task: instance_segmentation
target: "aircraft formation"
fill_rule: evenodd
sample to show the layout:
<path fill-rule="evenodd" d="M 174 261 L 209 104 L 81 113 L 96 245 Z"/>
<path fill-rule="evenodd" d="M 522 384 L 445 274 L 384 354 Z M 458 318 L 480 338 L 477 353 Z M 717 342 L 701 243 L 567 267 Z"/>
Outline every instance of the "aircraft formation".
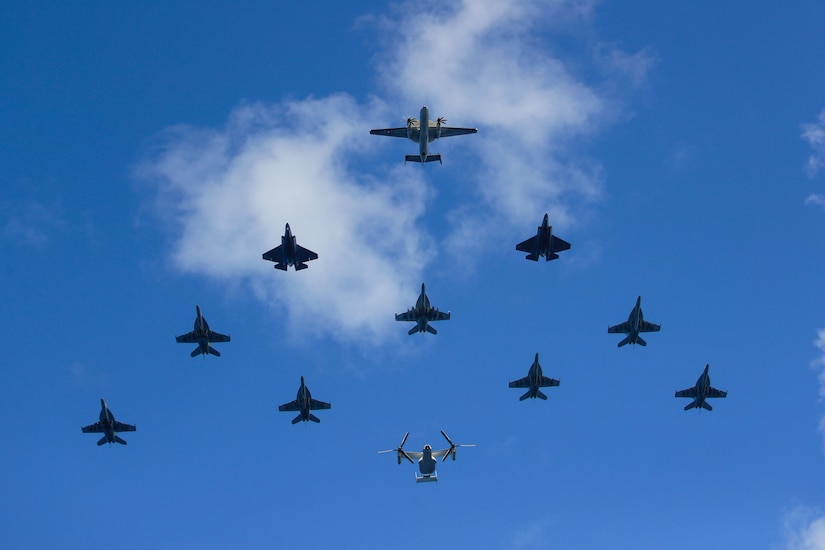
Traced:
<path fill-rule="evenodd" d="M 446 127 L 446 119 L 442 117 L 430 121 L 428 106 L 422 106 L 418 119 L 409 116 L 405 127 L 370 130 L 370 134 L 406 138 L 419 144 L 419 155 L 405 155 L 405 162 L 417 162 L 423 165 L 437 161 L 442 164 L 441 154 L 430 154 L 429 143 L 441 138 L 478 133 L 476 128 Z M 405 434 L 398 448 L 377 452 L 382 453 L 396 452 L 398 465 L 405 459 L 414 464 L 414 458 L 418 461 L 417 483 L 438 481 L 436 467 L 438 457 L 444 462 L 449 456 L 455 460 L 457 447 L 471 447 L 475 444 L 456 444 L 441 430 L 449 446 L 445 449 L 435 450 L 427 443 L 420 452 L 403 450 L 410 432 Z M 534 235 L 515 245 L 515 250 L 527 253 L 525 259 L 537 262 L 541 256 L 547 261 L 559 259 L 558 253 L 572 248 L 570 243 L 554 235 L 549 220 L 549 216 L 546 212 Z M 262 254 L 262 259 L 273 262 L 275 269 L 286 271 L 291 266 L 297 271 L 308 268 L 307 262 L 318 259 L 318 254 L 297 244 L 296 238 L 287 222 L 280 245 Z M 450 311 L 445 313 L 432 306 L 422 283 L 420 294 L 414 306 L 402 314 L 395 313 L 395 321 L 415 323 L 407 334 L 438 334 L 431 322 L 450 320 Z M 202 314 L 200 306 L 196 306 L 195 330 L 176 337 L 178 343 L 198 344 L 189 355 L 212 355 L 220 357 L 220 352 L 210 344 L 230 342 L 230 336 L 212 331 Z M 618 347 L 630 344 L 644 346 L 648 344 L 639 334 L 660 331 L 661 326 L 644 320 L 639 296 L 626 321 L 608 328 L 606 332 L 625 334 Z M 298 412 L 291 422 L 321 422 L 311 411 L 331 409 L 331 403 L 313 399 L 302 374 L 296 399 L 278 407 L 280 412 Z M 560 381 L 543 375 L 538 351 L 525 377 L 509 382 L 509 387 L 528 390 L 518 399 L 548 399 L 540 388 L 560 386 Z M 116 421 L 105 400 L 101 399 L 102 408 L 98 422 L 81 428 L 83 433 L 100 433 L 105 434 L 96 444 L 113 443 L 127 444 L 117 433 L 136 431 L 136 426 Z M 713 409 L 706 399 L 726 397 L 727 393 L 710 386 L 709 367 L 708 363 L 693 387 L 675 392 L 675 397 L 693 399 L 684 409 Z"/>

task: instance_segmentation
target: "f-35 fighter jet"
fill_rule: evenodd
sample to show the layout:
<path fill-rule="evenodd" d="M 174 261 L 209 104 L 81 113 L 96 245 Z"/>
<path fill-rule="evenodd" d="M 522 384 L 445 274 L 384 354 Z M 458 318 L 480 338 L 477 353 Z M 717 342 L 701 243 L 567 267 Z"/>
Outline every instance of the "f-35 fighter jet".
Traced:
<path fill-rule="evenodd" d="M 313 410 L 330 409 L 332 404 L 313 399 L 310 392 L 304 382 L 304 377 L 301 375 L 301 384 L 298 390 L 296 400 L 290 402 L 279 406 L 279 411 L 283 412 L 292 411 L 300 411 L 298 415 L 292 421 L 292 425 L 302 421 L 311 421 L 317 423 L 321 421 L 309 411 Z"/>
<path fill-rule="evenodd" d="M 516 250 L 529 253 L 525 258 L 536 262 L 540 256 L 545 256 L 546 261 L 554 260 L 560 257 L 555 253 L 570 249 L 571 244 L 557 237 L 552 234 L 552 226 L 549 225 L 549 218 L 547 213 L 545 213 L 542 223 L 537 229 L 536 235 L 516 245 Z"/>
<path fill-rule="evenodd" d="M 274 268 L 286 271 L 289 265 L 295 266 L 295 271 L 305 269 L 308 267 L 304 262 L 314 260 L 318 258 L 318 254 L 301 246 L 296 244 L 296 238 L 292 234 L 289 224 L 287 223 L 285 227 L 285 233 L 282 237 L 282 244 L 263 254 L 262 259 L 275 262 Z"/>
<path fill-rule="evenodd" d="M 536 353 L 534 361 L 529 370 L 527 376 L 518 380 L 509 382 L 509 388 L 529 388 L 527 392 L 522 395 L 519 400 L 522 401 L 528 398 L 538 398 L 546 400 L 547 396 L 539 390 L 540 387 L 551 387 L 560 385 L 560 381 L 558 380 L 543 376 L 541 367 L 539 363 L 539 354 Z"/>
<path fill-rule="evenodd" d="M 108 408 L 104 399 L 101 399 L 102 410 L 100 411 L 99 422 L 81 428 L 83 433 L 103 433 L 104 435 L 97 443 L 98 447 L 108 442 L 109 443 L 119 443 L 125 445 L 128 443 L 117 435 L 118 432 L 127 432 L 136 431 L 136 426 L 126 424 L 116 421 L 113 414 Z"/>
<path fill-rule="evenodd" d="M 372 129 L 369 134 L 406 138 L 419 143 L 419 155 L 405 155 L 405 161 L 419 162 L 423 165 L 435 161 L 442 162 L 440 154 L 429 155 L 428 150 L 429 143 L 439 138 L 478 133 L 476 128 L 460 128 L 443 126 L 446 121 L 445 117 L 440 117 L 434 122 L 429 120 L 429 110 L 427 106 L 423 106 L 420 111 L 419 121 L 412 117 L 408 117 L 406 127 L 383 129 Z M 422 132 L 422 128 L 427 129 Z"/>
<path fill-rule="evenodd" d="M 706 398 L 726 398 L 727 392 L 716 389 L 711 386 L 708 372 L 709 368 L 709 364 L 707 364 L 702 374 L 694 387 L 688 389 L 675 392 L 675 397 L 684 397 L 691 398 L 694 400 L 683 408 L 687 410 L 694 408 L 703 408 L 710 411 L 712 409 L 711 405 L 706 402 Z"/>
<path fill-rule="evenodd" d="M 631 311 L 627 321 L 608 328 L 608 333 L 624 333 L 628 336 L 618 343 L 618 348 L 628 344 L 638 344 L 642 346 L 646 346 L 646 341 L 640 337 L 639 333 L 646 332 L 658 332 L 662 326 L 644 321 L 641 306 L 640 307 L 641 296 L 639 296 L 635 305 Z"/>
<path fill-rule="evenodd" d="M 176 337 L 177 343 L 195 343 L 199 346 L 189 354 L 194 357 L 200 354 L 206 355 L 211 354 L 220 357 L 220 353 L 209 344 L 212 343 L 230 342 L 230 336 L 218 333 L 209 329 L 209 326 L 205 319 L 202 315 L 200 307 L 196 305 L 196 318 L 193 331 Z"/>
<path fill-rule="evenodd" d="M 402 449 L 410 433 L 406 433 L 400 445 L 397 449 L 378 451 L 379 454 L 393 452 L 397 453 L 398 464 L 400 465 L 403 457 L 415 465 L 414 459 L 418 459 L 419 470 L 421 475 L 416 474 L 416 482 L 436 482 L 438 478 L 436 470 L 437 458 L 442 457 L 442 463 L 446 460 L 448 456 L 452 456 L 454 461 L 456 458 L 456 451 L 458 447 L 471 447 L 475 444 L 455 444 L 442 429 L 441 433 L 450 445 L 449 449 L 435 450 L 435 452 L 429 444 L 424 445 L 422 452 L 406 451 Z"/>
<path fill-rule="evenodd" d="M 425 292 L 425 285 L 423 282 L 421 288 L 421 293 L 414 307 L 401 314 L 395 314 L 395 321 L 413 321 L 417 324 L 407 332 L 411 335 L 418 332 L 424 333 L 429 332 L 433 334 L 437 334 L 437 330 L 429 325 L 430 322 L 450 319 L 450 312 L 444 313 L 431 306 L 428 298 Z"/>

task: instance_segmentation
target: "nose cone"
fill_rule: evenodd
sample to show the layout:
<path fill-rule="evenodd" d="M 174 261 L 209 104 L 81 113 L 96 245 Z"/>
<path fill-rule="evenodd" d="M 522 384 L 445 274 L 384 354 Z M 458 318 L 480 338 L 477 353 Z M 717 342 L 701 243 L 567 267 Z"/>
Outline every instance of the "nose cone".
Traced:
<path fill-rule="evenodd" d="M 425 285 L 422 281 L 421 289 L 421 293 L 424 294 L 425 292 Z"/>
<path fill-rule="evenodd" d="M 285 228 L 285 232 L 288 233 L 291 231 L 290 226 L 288 223 L 286 223 Z"/>
<path fill-rule="evenodd" d="M 199 318 L 200 317 L 202 316 L 201 309 L 199 305 L 196 305 L 196 314 Z"/>

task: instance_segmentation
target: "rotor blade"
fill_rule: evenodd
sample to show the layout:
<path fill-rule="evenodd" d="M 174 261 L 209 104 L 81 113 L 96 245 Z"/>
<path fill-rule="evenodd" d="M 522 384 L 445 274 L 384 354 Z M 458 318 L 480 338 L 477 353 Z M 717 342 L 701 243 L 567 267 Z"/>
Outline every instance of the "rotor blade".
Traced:
<path fill-rule="evenodd" d="M 399 451 L 396 449 L 393 449 L 389 450 L 383 450 L 376 452 L 379 454 L 394 452 L 395 452 Z"/>
<path fill-rule="evenodd" d="M 440 430 L 443 436 L 447 441 L 450 445 L 452 447 L 456 446 L 455 445 L 453 442 L 447 435 L 443 430 Z"/>
<path fill-rule="evenodd" d="M 455 455 L 455 446 L 452 446 L 450 450 L 442 457 L 442 462 L 445 462 L 450 455 L 456 456 Z"/>
<path fill-rule="evenodd" d="M 412 458 L 404 451 L 399 449 L 400 456 L 401 455 L 403 455 L 410 463 L 415 464 Z"/>
<path fill-rule="evenodd" d="M 402 440 L 402 441 L 399 447 L 399 451 L 403 447 L 409 435 L 409 432 L 407 432 Z"/>

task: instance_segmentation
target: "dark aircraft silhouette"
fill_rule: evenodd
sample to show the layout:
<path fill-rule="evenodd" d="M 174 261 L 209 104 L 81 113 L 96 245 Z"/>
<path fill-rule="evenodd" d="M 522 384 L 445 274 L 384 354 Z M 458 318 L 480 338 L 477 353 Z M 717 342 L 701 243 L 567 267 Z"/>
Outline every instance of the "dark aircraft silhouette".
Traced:
<path fill-rule="evenodd" d="M 727 392 L 716 389 L 711 386 L 708 372 L 709 368 L 709 364 L 707 364 L 702 374 L 697 381 L 695 386 L 688 389 L 675 392 L 675 397 L 684 397 L 691 398 L 694 400 L 683 408 L 687 410 L 694 408 L 703 408 L 710 411 L 712 409 L 711 405 L 706 402 L 706 398 L 726 398 Z"/>
<path fill-rule="evenodd" d="M 442 162 L 440 154 L 431 155 L 427 152 L 429 143 L 440 138 L 477 133 L 477 128 L 466 128 L 448 127 L 443 125 L 447 120 L 441 116 L 434 122 L 429 120 L 429 107 L 423 106 L 420 111 L 420 121 L 412 117 L 407 118 L 407 127 L 370 130 L 370 134 L 406 138 L 419 143 L 419 155 L 405 155 L 405 161 L 419 162 L 423 165 L 435 161 Z M 421 131 L 421 128 L 427 128 L 427 131 Z"/>
<path fill-rule="evenodd" d="M 313 399 L 310 392 L 304 382 L 304 377 L 301 375 L 301 384 L 298 390 L 296 400 L 287 403 L 278 407 L 279 411 L 284 412 L 293 411 L 300 411 L 298 415 L 292 420 L 292 424 L 296 424 L 300 421 L 312 421 L 316 423 L 321 421 L 309 411 L 313 410 L 330 409 L 332 404 Z"/>
<path fill-rule="evenodd" d="M 115 420 L 113 413 L 109 410 L 104 399 L 101 399 L 102 410 L 100 411 L 99 422 L 81 428 L 83 433 L 103 433 L 104 435 L 97 443 L 98 447 L 108 442 L 109 443 L 119 443 L 125 445 L 128 443 L 116 434 L 122 432 L 136 431 L 136 426 L 122 423 Z"/>
<path fill-rule="evenodd" d="M 205 319 L 202 315 L 200 307 L 196 305 L 196 318 L 193 331 L 176 337 L 177 343 L 195 343 L 199 346 L 189 354 L 194 357 L 200 354 L 220 356 L 220 353 L 209 344 L 212 343 L 230 342 L 230 336 L 218 333 L 209 329 L 209 326 Z"/>
<path fill-rule="evenodd" d="M 407 451 L 403 450 L 403 446 L 408 438 L 409 432 L 406 433 L 400 445 L 397 449 L 378 451 L 379 454 L 383 453 L 396 452 L 399 465 L 403 457 L 415 465 L 414 459 L 418 459 L 418 464 L 421 475 L 416 474 L 416 482 L 434 482 L 438 480 L 436 469 L 437 462 L 436 459 L 442 456 L 442 463 L 446 460 L 448 456 L 452 456 L 454 461 L 456 458 L 456 449 L 459 447 L 471 447 L 475 444 L 455 444 L 442 429 L 441 433 L 450 445 L 449 449 L 445 449 L 433 451 L 431 445 L 426 444 L 421 452 Z"/>
<path fill-rule="evenodd" d="M 530 368 L 526 377 L 508 383 L 510 388 L 529 388 L 527 392 L 520 397 L 520 401 L 530 398 L 538 398 L 546 400 L 547 396 L 539 390 L 540 387 L 551 387 L 560 385 L 560 381 L 558 380 L 543 376 L 541 367 L 539 363 L 539 354 L 536 353 L 534 361 Z"/>
<path fill-rule="evenodd" d="M 318 254 L 301 246 L 296 244 L 296 238 L 292 234 L 289 224 L 287 223 L 285 227 L 285 233 L 282 237 L 282 244 L 263 254 L 262 259 L 275 262 L 274 268 L 286 271 L 289 265 L 295 266 L 295 271 L 305 269 L 308 267 L 304 262 L 314 260 L 318 258 Z"/>
<path fill-rule="evenodd" d="M 640 304 L 641 300 L 641 296 L 639 296 L 635 305 L 631 311 L 627 321 L 608 328 L 608 333 L 625 333 L 629 335 L 618 343 L 618 348 L 627 344 L 638 344 L 645 347 L 647 342 L 638 335 L 643 332 L 658 332 L 662 326 L 645 321 L 644 322 L 642 310 Z"/>
<path fill-rule="evenodd" d="M 411 335 L 417 332 L 437 334 L 436 329 L 429 325 L 430 322 L 450 319 L 450 312 L 444 313 L 431 306 L 428 298 L 425 292 L 425 285 L 423 282 L 421 288 L 421 293 L 414 307 L 401 314 L 395 314 L 395 321 L 412 321 L 417 323 L 411 330 L 407 333 Z"/>
<path fill-rule="evenodd" d="M 546 213 L 540 226 L 538 226 L 536 235 L 516 245 L 516 250 L 529 253 L 525 258 L 529 260 L 538 261 L 539 256 L 545 256 L 546 262 L 560 257 L 555 253 L 570 249 L 571 244 L 557 237 L 552 234 L 552 228 L 549 224 L 548 214 Z"/>

